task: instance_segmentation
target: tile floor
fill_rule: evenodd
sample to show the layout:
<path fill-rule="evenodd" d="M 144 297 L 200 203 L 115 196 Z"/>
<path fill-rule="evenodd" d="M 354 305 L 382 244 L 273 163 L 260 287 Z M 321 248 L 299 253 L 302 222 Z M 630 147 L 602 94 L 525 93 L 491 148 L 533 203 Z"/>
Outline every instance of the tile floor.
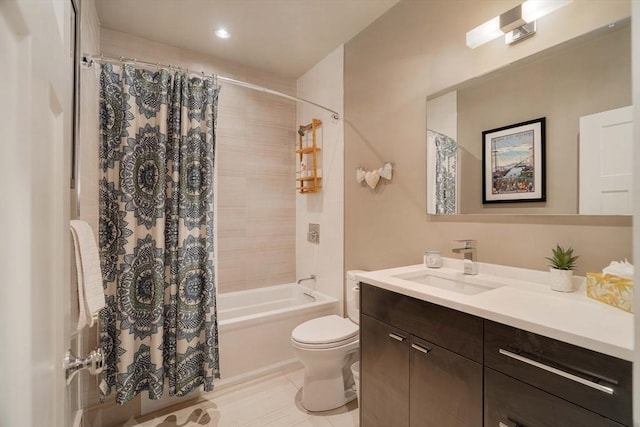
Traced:
<path fill-rule="evenodd" d="M 308 413 L 300 404 L 303 379 L 303 369 L 292 371 L 272 374 L 238 385 L 222 389 L 203 396 L 192 402 L 189 406 L 175 407 L 128 421 L 121 427 L 196 427 L 200 426 L 225 427 L 359 427 L 357 401 L 336 409 L 320 413 Z"/>

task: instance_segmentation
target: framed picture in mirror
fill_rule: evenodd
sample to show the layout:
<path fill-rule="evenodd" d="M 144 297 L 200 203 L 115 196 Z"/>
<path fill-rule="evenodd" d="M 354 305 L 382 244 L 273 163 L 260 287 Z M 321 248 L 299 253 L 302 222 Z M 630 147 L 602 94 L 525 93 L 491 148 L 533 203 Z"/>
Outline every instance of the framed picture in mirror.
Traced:
<path fill-rule="evenodd" d="M 482 134 L 482 158 L 483 204 L 493 203 L 542 202 L 546 201 L 545 186 L 545 117 L 481 132 Z"/>

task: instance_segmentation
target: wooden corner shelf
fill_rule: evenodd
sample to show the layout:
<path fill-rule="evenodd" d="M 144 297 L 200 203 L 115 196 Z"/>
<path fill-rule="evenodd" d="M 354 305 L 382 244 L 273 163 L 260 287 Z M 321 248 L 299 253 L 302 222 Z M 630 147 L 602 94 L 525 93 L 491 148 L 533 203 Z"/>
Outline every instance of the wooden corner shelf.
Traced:
<path fill-rule="evenodd" d="M 296 190 L 302 194 L 307 194 L 319 192 L 322 187 L 319 164 L 320 159 L 318 154 L 319 150 L 316 131 L 322 124 L 321 120 L 313 118 L 310 124 L 299 126 L 298 134 L 299 136 L 296 148 L 297 158 L 296 179 L 297 185 Z"/>

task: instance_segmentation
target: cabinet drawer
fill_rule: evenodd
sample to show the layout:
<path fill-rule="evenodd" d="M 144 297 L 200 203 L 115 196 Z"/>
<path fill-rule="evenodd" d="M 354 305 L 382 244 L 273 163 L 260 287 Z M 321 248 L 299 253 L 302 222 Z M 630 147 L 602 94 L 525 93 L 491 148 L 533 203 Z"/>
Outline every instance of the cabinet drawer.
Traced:
<path fill-rule="evenodd" d="M 485 379 L 485 408 L 484 413 L 485 427 L 621 427 L 623 426 L 602 416 L 517 380 L 485 367 L 484 371 Z"/>
<path fill-rule="evenodd" d="M 485 365 L 557 396 L 594 411 L 625 425 L 632 425 L 632 363 L 626 361 L 529 332 L 493 322 L 485 321 Z"/>
<path fill-rule="evenodd" d="M 362 283 L 361 288 L 361 312 L 406 331 L 416 336 L 431 342 L 482 364 L 483 348 L 483 319 L 474 316 L 434 304 Z"/>

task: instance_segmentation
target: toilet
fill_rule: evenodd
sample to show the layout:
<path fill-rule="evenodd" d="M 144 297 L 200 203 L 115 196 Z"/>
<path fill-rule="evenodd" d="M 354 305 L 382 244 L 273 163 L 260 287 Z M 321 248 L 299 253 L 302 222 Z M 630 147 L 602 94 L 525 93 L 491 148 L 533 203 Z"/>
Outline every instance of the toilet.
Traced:
<path fill-rule="evenodd" d="M 324 316 L 307 321 L 299 325 L 292 331 L 291 340 L 295 355 L 304 365 L 304 381 L 302 391 L 302 406 L 309 411 L 327 411 L 341 406 L 356 398 L 356 393 L 351 365 L 359 359 L 359 297 L 358 283 L 354 276 L 361 270 L 348 271 L 346 280 L 347 294 L 347 310 L 348 318 L 343 318 L 337 315 Z"/>

